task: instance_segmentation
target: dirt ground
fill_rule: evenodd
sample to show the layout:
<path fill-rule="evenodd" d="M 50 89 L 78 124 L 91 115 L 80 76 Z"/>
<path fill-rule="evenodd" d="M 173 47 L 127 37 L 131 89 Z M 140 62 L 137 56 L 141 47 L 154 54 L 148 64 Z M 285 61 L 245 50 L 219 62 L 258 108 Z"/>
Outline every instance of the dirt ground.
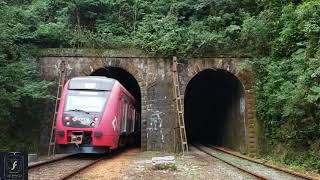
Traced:
<path fill-rule="evenodd" d="M 159 152 L 155 152 L 151 151 L 143 152 L 138 149 L 129 149 L 122 152 L 120 152 L 87 169 L 72 179 L 90 180 L 95 179 L 106 179 L 114 180 L 123 179 L 127 180 L 140 179 L 160 179 L 184 179 L 182 180 L 191 179 L 254 179 L 256 178 L 220 161 L 209 157 L 205 154 L 194 149 L 186 156 L 175 156 L 177 170 L 158 170 L 154 168 L 151 161 L 152 157 L 160 157 L 174 154 Z"/>

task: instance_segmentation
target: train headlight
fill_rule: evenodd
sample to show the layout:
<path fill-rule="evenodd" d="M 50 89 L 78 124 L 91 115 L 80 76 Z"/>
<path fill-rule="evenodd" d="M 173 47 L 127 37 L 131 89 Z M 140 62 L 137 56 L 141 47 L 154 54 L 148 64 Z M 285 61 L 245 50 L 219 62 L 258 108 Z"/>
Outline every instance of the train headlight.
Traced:
<path fill-rule="evenodd" d="M 70 121 L 66 121 L 65 124 L 67 126 L 71 125 L 70 124 Z"/>
<path fill-rule="evenodd" d="M 90 126 L 94 127 L 95 125 L 95 123 L 93 121 L 90 125 Z"/>
<path fill-rule="evenodd" d="M 98 117 L 94 117 L 93 120 L 94 121 L 98 121 L 100 119 Z"/>

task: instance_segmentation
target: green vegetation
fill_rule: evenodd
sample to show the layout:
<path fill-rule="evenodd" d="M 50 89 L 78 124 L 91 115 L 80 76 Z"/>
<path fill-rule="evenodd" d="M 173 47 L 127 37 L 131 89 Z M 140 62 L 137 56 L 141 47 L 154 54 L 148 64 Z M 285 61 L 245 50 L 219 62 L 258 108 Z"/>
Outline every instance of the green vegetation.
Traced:
<path fill-rule="evenodd" d="M 177 169 L 177 165 L 174 163 L 160 163 L 155 165 L 154 164 L 154 169 L 157 170 L 167 170 L 176 171 Z"/>
<path fill-rule="evenodd" d="M 36 27 L 34 16 L 30 11 L 24 11 L 20 8 L 12 6 L 4 1 L 0 1 L 0 88 L 0 151 L 36 151 L 38 145 L 40 126 L 40 121 L 43 117 L 43 105 L 50 97 L 48 94 L 50 83 L 42 80 L 39 76 L 35 53 L 37 48 L 31 43 L 34 38 L 34 33 L 32 32 Z"/>
<path fill-rule="evenodd" d="M 320 27 L 320 0 L 186 0 L 30 0 L 26 1 L 16 0 L 0 0 L 0 68 L 0 82 L 1 102 L 0 106 L 1 142 L 9 133 L 23 122 L 36 121 L 40 116 L 37 110 L 36 106 L 46 101 L 47 95 L 48 83 L 38 78 L 35 53 L 37 48 L 61 47 L 82 48 L 140 48 L 151 53 L 167 55 L 194 56 L 205 54 L 224 54 L 238 56 L 245 55 L 255 57 L 250 62 L 256 71 L 256 80 L 255 89 L 257 96 L 257 108 L 258 118 L 261 128 L 262 154 L 271 155 L 288 164 L 299 164 L 305 167 L 320 170 Z M 30 102 L 35 105 L 29 107 Z"/>
<path fill-rule="evenodd" d="M 250 31 L 257 34 L 261 24 L 265 24 L 265 29 L 269 28 L 266 32 L 274 32 L 273 38 L 269 40 L 270 53 L 259 60 L 254 60 L 253 64 L 257 71 L 257 81 L 256 86 L 258 119 L 261 123 L 263 132 L 262 135 L 267 143 L 262 150 L 266 153 L 270 153 L 283 162 L 288 164 L 299 165 L 305 168 L 313 168 L 320 172 L 320 66 L 320 1 L 306 1 L 299 3 L 289 3 L 282 6 L 280 10 L 278 6 L 271 6 L 261 13 L 268 11 L 263 18 L 259 16 L 248 21 L 255 22 L 260 25 Z M 272 19 L 275 25 L 269 25 L 265 23 L 266 19 Z"/>

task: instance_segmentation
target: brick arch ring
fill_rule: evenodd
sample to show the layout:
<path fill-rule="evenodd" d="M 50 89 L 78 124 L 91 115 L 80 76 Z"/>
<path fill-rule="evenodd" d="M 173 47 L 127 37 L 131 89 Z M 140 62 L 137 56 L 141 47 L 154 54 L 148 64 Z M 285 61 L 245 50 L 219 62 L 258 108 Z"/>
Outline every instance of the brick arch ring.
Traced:
<path fill-rule="evenodd" d="M 240 82 L 243 86 L 245 90 L 250 90 L 252 89 L 253 79 L 253 73 L 250 67 L 248 68 L 250 69 L 237 69 L 235 65 L 225 64 L 219 64 L 221 63 L 214 65 L 204 65 L 200 63 L 195 63 L 189 70 L 189 74 L 188 72 L 189 80 L 190 80 L 197 74 L 202 71 L 208 69 L 214 69 L 212 70 L 220 69 L 224 70 L 230 73 L 236 77 Z"/>
<path fill-rule="evenodd" d="M 121 68 L 129 73 L 135 78 L 139 85 L 141 90 L 143 87 L 143 78 L 142 74 L 143 74 L 141 69 L 132 65 L 132 64 L 130 61 L 124 60 L 125 62 L 118 61 L 113 59 L 109 60 L 93 60 L 93 62 L 86 66 L 80 71 L 80 75 L 86 76 L 89 75 L 95 71 L 102 68 L 113 67 Z"/>

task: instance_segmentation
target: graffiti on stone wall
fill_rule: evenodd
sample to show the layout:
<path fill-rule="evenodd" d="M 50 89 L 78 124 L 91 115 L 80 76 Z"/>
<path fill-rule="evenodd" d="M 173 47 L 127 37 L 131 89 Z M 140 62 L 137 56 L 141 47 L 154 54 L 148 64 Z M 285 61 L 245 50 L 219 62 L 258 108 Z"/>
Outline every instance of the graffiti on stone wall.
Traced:
<path fill-rule="evenodd" d="M 155 106 L 156 108 L 161 98 L 159 100 L 159 96 L 157 96 L 157 87 L 158 83 L 159 82 L 155 81 L 151 83 L 150 83 L 147 88 L 147 96 L 148 104 L 146 105 L 146 109 L 149 115 L 148 114 L 149 119 L 148 117 L 147 138 L 154 137 L 150 139 L 154 139 L 151 141 L 159 141 L 162 143 L 164 143 L 164 138 L 162 126 L 164 126 L 162 124 L 163 120 L 162 117 L 164 113 L 158 110 L 154 109 Z M 159 134 L 161 138 L 159 139 L 155 137 L 159 137 Z M 158 144 L 160 143 L 155 143 Z"/>
<path fill-rule="evenodd" d="M 158 111 L 156 111 L 152 113 L 149 120 L 149 125 L 148 130 L 151 131 L 159 131 L 161 136 L 161 142 L 164 143 L 164 136 L 162 130 L 162 120 L 161 115 L 165 113 Z"/>

